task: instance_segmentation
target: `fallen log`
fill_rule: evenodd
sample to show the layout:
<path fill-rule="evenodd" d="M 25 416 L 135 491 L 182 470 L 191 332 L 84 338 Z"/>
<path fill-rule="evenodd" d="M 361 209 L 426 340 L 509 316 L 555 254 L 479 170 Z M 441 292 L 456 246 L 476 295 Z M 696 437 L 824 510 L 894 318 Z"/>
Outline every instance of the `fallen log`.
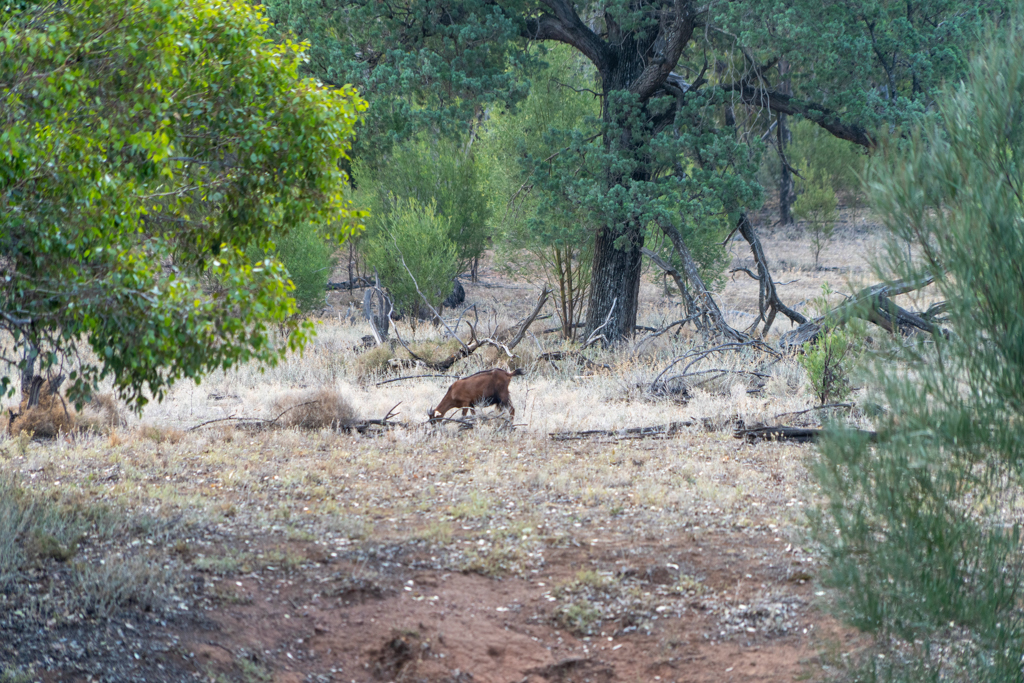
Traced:
<path fill-rule="evenodd" d="M 902 280 L 891 283 L 882 283 L 860 290 L 857 294 L 830 311 L 827 315 L 806 322 L 781 336 L 779 342 L 780 348 L 791 350 L 816 340 L 821 331 L 844 325 L 852 318 L 860 318 L 879 326 L 890 333 L 897 332 L 908 334 L 916 330 L 934 334 L 948 335 L 948 331 L 935 324 L 933 320 L 945 310 L 945 304 L 933 304 L 926 313 L 917 313 L 903 308 L 893 302 L 890 298 L 920 289 L 934 282 L 932 275 L 915 280 Z"/>
<path fill-rule="evenodd" d="M 824 434 L 826 430 L 819 428 L 810 428 L 776 425 L 769 426 L 740 427 L 733 432 L 736 439 L 745 439 L 749 444 L 760 440 L 777 441 L 787 441 L 801 443 L 814 442 Z M 877 440 L 877 432 L 865 430 L 853 430 L 858 433 L 866 436 L 872 441 Z"/>
<path fill-rule="evenodd" d="M 678 421 L 663 425 L 659 425 L 644 427 L 625 428 L 617 430 L 600 430 L 566 431 L 549 433 L 549 437 L 557 441 L 580 440 L 597 437 L 613 437 L 619 439 L 637 439 L 673 435 L 683 428 L 696 425 L 695 421 Z"/>
<path fill-rule="evenodd" d="M 231 422 L 240 427 L 257 430 L 268 429 L 277 424 L 282 417 L 289 412 L 298 408 L 319 403 L 315 400 L 298 404 L 290 407 L 280 413 L 276 417 L 268 419 L 251 417 L 237 417 L 233 416 L 205 421 L 190 428 L 186 431 L 193 432 L 208 425 L 225 422 Z M 359 433 L 365 433 L 373 427 L 388 429 L 398 424 L 389 420 L 397 414 L 395 411 L 401 402 L 388 411 L 384 418 L 378 419 L 370 419 L 346 425 L 338 424 L 336 428 L 345 431 L 355 431 Z"/>
<path fill-rule="evenodd" d="M 540 355 L 538 360 L 547 361 L 555 365 L 555 361 L 578 361 L 583 363 L 585 367 L 592 370 L 599 369 L 611 369 L 611 366 L 607 364 L 599 364 L 591 360 L 579 352 L 569 351 L 570 352 L 557 351 L 553 352 L 546 352 Z"/>

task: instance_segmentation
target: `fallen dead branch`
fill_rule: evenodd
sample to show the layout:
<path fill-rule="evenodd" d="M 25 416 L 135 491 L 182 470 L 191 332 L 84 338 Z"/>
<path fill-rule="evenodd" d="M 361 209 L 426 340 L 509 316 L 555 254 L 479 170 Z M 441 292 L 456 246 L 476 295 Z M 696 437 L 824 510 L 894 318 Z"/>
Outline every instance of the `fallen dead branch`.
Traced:
<path fill-rule="evenodd" d="M 698 316 L 692 316 L 675 321 L 671 323 L 659 330 L 655 329 L 650 330 L 650 333 L 636 343 L 635 350 L 638 351 L 648 342 L 666 333 L 674 327 L 679 326 L 680 328 L 687 323 L 695 321 Z"/>
<path fill-rule="evenodd" d="M 613 437 L 619 439 L 638 439 L 662 436 L 668 436 L 674 434 L 683 428 L 696 425 L 695 421 L 676 421 L 668 424 L 644 427 L 627 428 L 616 430 L 600 430 L 566 431 L 549 433 L 549 437 L 557 441 L 578 440 L 597 437 Z"/>
<path fill-rule="evenodd" d="M 513 429 L 517 426 L 525 426 L 525 423 L 520 424 L 516 424 L 510 419 L 500 414 L 493 414 L 487 415 L 479 414 L 475 414 L 467 417 L 457 418 L 438 417 L 430 419 L 424 424 L 429 425 L 435 425 L 441 423 L 455 423 L 459 425 L 459 431 L 467 431 L 473 429 L 478 425 L 494 422 L 498 422 L 497 429 Z"/>
<path fill-rule="evenodd" d="M 557 368 L 554 361 L 576 361 L 581 362 L 589 369 L 595 370 L 598 369 L 611 369 L 610 365 L 597 363 L 591 360 L 579 352 L 573 351 L 566 352 L 560 351 L 554 352 L 546 352 L 541 354 L 538 358 L 538 360 L 551 362 Z"/>
<path fill-rule="evenodd" d="M 825 433 L 825 429 L 815 428 L 794 427 L 779 425 L 767 426 L 741 427 L 734 432 L 735 438 L 743 439 L 751 443 L 759 440 L 784 441 L 803 443 L 816 441 Z M 877 440 L 877 432 L 865 430 L 853 430 L 857 433 L 866 436 L 872 441 Z"/>
<path fill-rule="evenodd" d="M 382 381 L 375 383 L 374 387 L 395 382 L 412 379 L 429 378 L 448 378 L 459 379 L 459 375 L 441 374 L 430 374 L 426 375 L 404 376 Z"/>
<path fill-rule="evenodd" d="M 843 325 L 853 318 L 860 318 L 879 326 L 890 333 L 897 332 L 908 334 L 916 330 L 930 333 L 947 335 L 948 332 L 933 322 L 945 309 L 945 303 L 934 304 L 924 313 L 909 311 L 890 301 L 892 297 L 918 290 L 934 282 L 933 276 L 926 276 L 916 280 L 901 280 L 891 283 L 881 283 L 861 290 L 824 316 L 805 322 L 795 329 L 782 335 L 778 344 L 784 349 L 793 349 L 815 340 L 822 329 L 829 329 Z"/>
<path fill-rule="evenodd" d="M 778 353 L 761 342 L 752 339 L 744 342 L 730 342 L 706 349 L 691 352 L 673 359 L 658 375 L 652 382 L 649 388 L 651 392 L 657 394 L 669 380 L 663 379 L 669 370 L 684 361 L 689 361 L 680 373 L 669 379 L 677 379 L 681 377 L 704 373 L 688 373 L 691 367 L 713 354 L 734 351 L 739 351 L 746 348 L 757 348 L 769 350 L 777 357 Z M 749 371 L 737 371 L 716 370 L 720 372 L 733 372 L 737 374 L 751 374 L 761 377 L 767 377 L 761 374 Z"/>
<path fill-rule="evenodd" d="M 320 403 L 319 401 L 308 401 L 292 406 L 270 419 L 249 417 L 237 417 L 233 416 L 205 421 L 185 430 L 191 433 L 208 425 L 225 422 L 232 422 L 240 426 L 261 429 L 267 429 L 278 423 L 283 416 L 296 409 Z M 347 425 L 338 425 L 337 428 L 346 431 L 356 431 L 360 433 L 364 433 L 374 426 L 389 428 L 397 424 L 389 421 L 398 413 L 394 412 L 401 403 L 401 401 L 388 411 L 384 418 L 378 419 L 371 419 Z"/>
<path fill-rule="evenodd" d="M 803 410 L 786 412 L 777 414 L 771 419 L 778 419 L 784 416 L 796 416 L 816 411 L 837 408 L 853 408 L 855 404 L 849 403 L 834 403 L 832 404 L 827 404 L 810 408 Z"/>
<path fill-rule="evenodd" d="M 737 225 L 737 229 L 749 245 L 757 267 L 757 275 L 745 269 L 741 269 L 759 283 L 759 308 L 758 315 L 752 325 L 746 330 L 747 334 L 758 336 L 764 340 L 776 316 L 780 312 L 798 324 L 802 324 L 807 322 L 804 316 L 788 307 L 782 302 L 778 294 L 777 285 L 772 279 L 764 251 L 753 225 L 745 213 L 740 218 Z M 763 320 L 764 325 L 759 334 L 756 329 Z"/>

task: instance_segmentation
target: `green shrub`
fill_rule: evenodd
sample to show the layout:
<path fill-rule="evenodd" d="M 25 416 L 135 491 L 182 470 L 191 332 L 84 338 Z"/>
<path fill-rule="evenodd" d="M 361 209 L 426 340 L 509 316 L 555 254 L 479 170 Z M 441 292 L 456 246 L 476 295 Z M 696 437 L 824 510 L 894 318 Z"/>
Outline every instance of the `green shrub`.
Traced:
<path fill-rule="evenodd" d="M 848 622 L 877 636 L 876 648 L 865 653 L 861 681 L 1021 681 L 1024 656 L 1024 522 L 1020 512 L 1024 478 L 1024 235 L 1021 163 L 1024 153 L 1024 69 L 1024 36 L 1019 29 L 994 32 L 984 53 L 972 63 L 969 79 L 937 96 L 939 114 L 929 127 L 886 146 L 872 173 L 873 201 L 893 238 L 879 272 L 892 281 L 933 277 L 939 296 L 947 302 L 950 333 L 894 341 L 871 359 L 871 385 L 889 410 L 874 417 L 876 437 L 836 429 L 820 445 L 820 457 L 812 468 L 823 498 L 812 518 L 814 533 L 826 563 L 824 583 L 837 589 L 837 606 Z M 914 259 L 906 258 L 905 241 L 914 244 Z"/>
<path fill-rule="evenodd" d="M 843 194 L 847 204 L 857 205 L 864 193 L 860 176 L 863 171 L 866 157 L 862 148 L 850 142 L 838 138 L 810 121 L 800 120 L 791 126 L 792 140 L 786 151 L 788 161 L 798 169 L 804 164 L 821 176 L 824 182 L 837 194 Z"/>
<path fill-rule="evenodd" d="M 415 139 L 396 149 L 388 163 L 381 166 L 370 179 L 367 167 L 357 167 L 357 175 L 368 179 L 362 185 L 361 195 L 366 197 L 371 211 L 368 227 L 374 232 L 384 228 L 390 220 L 390 214 L 412 198 L 422 206 L 433 206 L 435 212 L 446 220 L 443 226 L 444 235 L 455 246 L 459 273 L 467 270 L 471 263 L 483 253 L 489 232 L 487 227 L 491 212 L 483 187 L 485 175 L 471 150 L 454 141 Z"/>
<path fill-rule="evenodd" d="M 839 327 L 821 331 L 817 339 L 804 345 L 800 363 L 806 371 L 813 391 L 820 405 L 843 402 L 852 391 L 849 376 L 849 365 L 851 360 L 852 344 L 848 333 Z"/>
<path fill-rule="evenodd" d="M 300 311 L 309 312 L 319 310 L 325 305 L 326 285 L 336 260 L 334 254 L 335 244 L 323 234 L 318 225 L 311 223 L 303 223 L 292 228 L 287 235 L 275 238 L 275 248 L 266 254 L 277 259 L 284 265 L 295 288 L 292 294 Z M 252 260 L 256 261 L 262 258 L 258 251 L 250 250 L 249 255 Z"/>
<path fill-rule="evenodd" d="M 814 267 L 818 269 L 821 250 L 833 237 L 837 213 L 838 201 L 834 190 L 825 172 L 804 163 L 799 167 L 803 180 L 798 179 L 797 186 L 800 193 L 793 207 L 793 215 L 807 222 L 807 228 L 811 238 L 811 252 L 814 258 Z"/>
<path fill-rule="evenodd" d="M 435 203 L 421 204 L 415 197 L 397 201 L 374 234 L 367 239 L 364 246 L 367 265 L 379 275 L 381 283 L 388 289 L 396 310 L 409 314 L 414 322 L 422 304 L 421 293 L 435 310 L 451 291 L 452 281 L 458 271 L 458 256 L 456 247 L 448 237 L 449 219 L 438 215 Z"/>

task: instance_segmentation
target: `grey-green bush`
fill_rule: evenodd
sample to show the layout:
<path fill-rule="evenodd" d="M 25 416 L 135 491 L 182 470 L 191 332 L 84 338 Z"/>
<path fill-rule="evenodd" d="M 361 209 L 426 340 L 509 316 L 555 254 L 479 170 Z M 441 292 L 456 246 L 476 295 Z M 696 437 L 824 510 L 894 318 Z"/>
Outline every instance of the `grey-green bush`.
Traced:
<path fill-rule="evenodd" d="M 387 288 L 397 311 L 407 313 L 415 320 L 422 304 L 421 293 L 435 310 L 451 291 L 451 284 L 458 271 L 458 256 L 456 246 L 448 237 L 449 219 L 439 216 L 434 202 L 424 205 L 414 198 L 395 201 L 393 207 L 373 234 L 365 240 L 363 247 L 368 267 L 376 271 L 383 286 Z"/>
<path fill-rule="evenodd" d="M 365 179 L 363 193 L 367 198 L 371 213 L 368 223 L 371 233 L 377 231 L 387 222 L 389 215 L 405 201 L 413 199 L 423 206 L 433 205 L 436 214 L 446 219 L 445 236 L 455 245 L 460 273 L 466 270 L 474 259 L 483 253 L 488 235 L 488 226 L 491 210 L 483 189 L 484 174 L 470 147 L 448 140 L 428 141 L 423 138 L 412 140 L 395 149 L 391 159 L 375 171 L 375 177 L 370 177 L 369 169 L 365 165 L 357 168 L 356 175 Z"/>
<path fill-rule="evenodd" d="M 937 334 L 913 343 L 895 343 L 873 358 L 871 385 L 890 409 L 876 419 L 877 443 L 855 433 L 836 429 L 820 446 L 820 456 L 813 468 L 824 501 L 812 517 L 814 533 L 828 563 L 822 579 L 837 589 L 837 606 L 850 623 L 877 636 L 877 650 L 864 659 L 860 680 L 939 681 L 1021 681 L 1024 656 L 1024 524 L 1020 513 L 1024 488 L 1024 174 L 1024 36 L 1018 28 L 991 35 L 985 52 L 972 63 L 969 80 L 939 97 L 939 120 L 900 145 L 892 144 L 870 174 L 874 205 L 894 237 L 880 270 L 894 278 L 935 277 L 936 287 L 949 304 L 950 336 Z M 914 244 L 915 260 L 906 259 L 905 243 Z"/>

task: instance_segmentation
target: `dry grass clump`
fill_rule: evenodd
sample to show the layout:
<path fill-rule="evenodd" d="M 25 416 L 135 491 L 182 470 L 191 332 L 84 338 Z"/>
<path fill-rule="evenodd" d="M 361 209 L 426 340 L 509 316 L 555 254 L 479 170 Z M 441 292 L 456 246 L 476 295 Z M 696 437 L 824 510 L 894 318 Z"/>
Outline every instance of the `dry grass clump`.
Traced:
<path fill-rule="evenodd" d="M 126 411 L 112 393 L 95 394 L 91 400 L 78 415 L 78 424 L 80 428 L 103 434 L 109 433 L 112 429 L 128 427 L 128 417 Z"/>
<path fill-rule="evenodd" d="M 355 376 L 361 379 L 368 378 L 386 371 L 389 368 L 388 361 L 395 357 L 395 351 L 390 345 L 385 344 L 373 348 L 356 356 L 352 362 L 352 370 Z"/>
<path fill-rule="evenodd" d="M 73 407 L 69 406 L 59 392 L 59 386 L 62 378 L 52 378 L 45 381 L 39 389 L 39 396 L 37 405 L 29 407 L 29 396 L 24 396 L 17 411 L 8 410 L 7 430 L 10 435 L 17 435 L 24 432 L 39 438 L 52 438 L 72 431 L 76 424 L 76 414 Z"/>
<path fill-rule="evenodd" d="M 159 443 L 168 443 L 175 444 L 180 442 L 186 437 L 187 433 L 183 430 L 172 427 L 162 427 L 146 424 L 140 426 L 138 432 L 140 437 Z"/>
<path fill-rule="evenodd" d="M 357 421 L 358 416 L 350 402 L 336 389 L 330 386 L 299 392 L 290 392 L 274 400 L 274 414 L 284 413 L 276 423 L 280 426 L 314 430 L 328 428 L 348 427 Z"/>

